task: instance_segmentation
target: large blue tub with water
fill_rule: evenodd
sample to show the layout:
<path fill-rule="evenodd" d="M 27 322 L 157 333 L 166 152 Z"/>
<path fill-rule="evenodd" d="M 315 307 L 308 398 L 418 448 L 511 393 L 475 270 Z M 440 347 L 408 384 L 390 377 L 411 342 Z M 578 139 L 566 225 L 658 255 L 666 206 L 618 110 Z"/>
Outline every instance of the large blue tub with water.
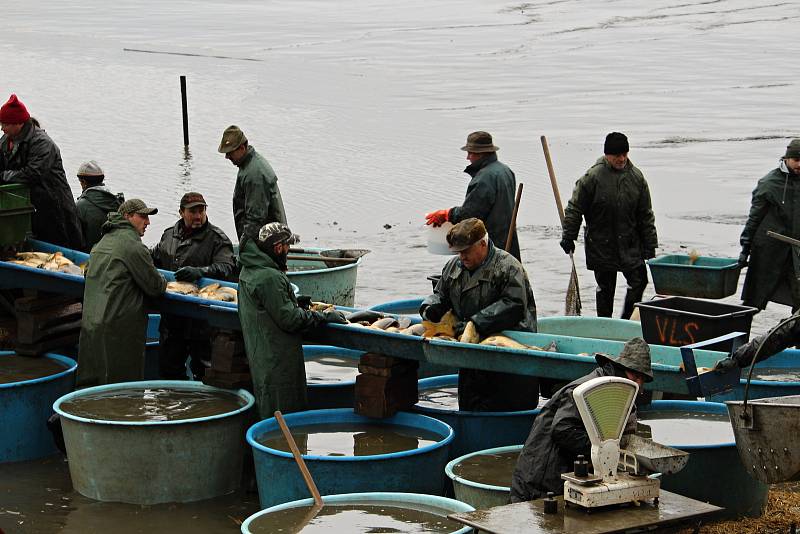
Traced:
<path fill-rule="evenodd" d="M 456 499 L 479 509 L 486 509 L 497 506 L 508 504 L 510 499 L 510 487 L 516 459 L 522 451 L 523 445 L 512 445 L 473 452 L 456 458 L 447 464 L 445 471 L 447 476 L 452 482 Z M 457 474 L 459 465 L 472 461 L 477 457 L 485 457 L 490 458 L 504 467 L 508 467 L 507 480 L 501 484 L 499 480 L 493 483 L 481 482 L 465 476 Z M 508 459 L 514 458 L 514 462 L 507 462 L 499 459 L 504 456 Z"/>
<path fill-rule="evenodd" d="M 58 354 L 46 354 L 41 358 L 47 358 L 63 366 L 63 370 L 44 377 L 8 383 L 0 383 L 0 463 L 29 460 L 49 455 L 58 452 L 52 436 L 47 427 L 46 422 L 53 412 L 52 405 L 55 400 L 74 389 L 77 364 L 73 359 Z M 0 366 L 3 366 L 3 358 L 15 355 L 15 352 L 4 351 L 0 353 Z"/>
<path fill-rule="evenodd" d="M 423 415 L 401 412 L 390 418 L 377 420 L 358 415 L 351 409 L 333 409 L 292 413 L 284 416 L 289 429 L 301 425 L 358 424 L 397 425 L 431 432 L 440 438 L 434 444 L 396 453 L 358 456 L 327 456 L 303 455 L 304 459 L 321 494 L 331 494 L 382 491 L 399 491 L 440 495 L 444 487 L 444 467 L 448 459 L 449 446 L 453 438 L 453 429 L 445 423 Z M 265 508 L 307 497 L 309 493 L 291 453 L 265 446 L 258 441 L 266 434 L 279 431 L 279 425 L 274 417 L 255 424 L 247 432 L 247 440 L 253 450 L 261 506 Z"/>
<path fill-rule="evenodd" d="M 534 419 L 541 409 L 507 412 L 478 412 L 457 410 L 457 405 L 451 407 L 443 406 L 439 407 L 425 406 L 418 404 L 413 407 L 414 412 L 432 417 L 448 424 L 454 431 L 454 438 L 450 448 L 450 459 L 480 450 L 524 443 L 530 432 Z M 442 389 L 457 391 L 458 383 L 458 375 L 447 375 L 419 380 L 418 389 L 421 397 L 425 394 L 425 390 Z"/>
<path fill-rule="evenodd" d="M 354 407 L 354 399 L 355 377 L 358 373 L 358 364 L 362 351 L 324 345 L 304 345 L 303 350 L 306 366 L 306 372 L 308 405 L 310 410 Z"/>
<path fill-rule="evenodd" d="M 780 397 L 794 395 L 800 395 L 800 350 L 794 349 L 788 349 L 778 353 L 763 361 L 756 364 L 748 393 L 748 399 Z M 742 377 L 739 383 L 733 390 L 712 396 L 708 400 L 716 402 L 722 402 L 730 400 L 743 400 L 749 367 L 742 369 Z"/>
<path fill-rule="evenodd" d="M 690 453 L 688 464 L 678 473 L 663 476 L 661 487 L 666 490 L 725 508 L 728 516 L 760 516 L 766 501 L 768 486 L 751 478 L 743 466 L 739 457 L 725 404 L 693 401 L 655 401 L 648 406 L 639 408 L 639 421 L 653 427 L 652 439 L 658 442 Z M 656 432 L 656 422 L 653 418 L 663 420 L 663 432 Z"/>

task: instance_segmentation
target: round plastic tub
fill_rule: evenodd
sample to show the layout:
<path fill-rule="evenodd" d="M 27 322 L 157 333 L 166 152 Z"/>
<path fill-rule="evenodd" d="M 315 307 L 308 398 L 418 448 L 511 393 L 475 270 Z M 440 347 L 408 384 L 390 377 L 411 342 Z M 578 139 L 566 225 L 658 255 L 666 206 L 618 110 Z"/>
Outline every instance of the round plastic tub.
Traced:
<path fill-rule="evenodd" d="M 690 453 L 688 464 L 678 473 L 663 476 L 661 484 L 662 489 L 725 508 L 725 514 L 732 516 L 759 516 L 766 501 L 768 486 L 750 477 L 741 463 L 731 429 L 731 438 L 709 445 L 693 445 L 671 440 L 659 439 L 661 443 Z M 725 404 L 719 403 L 688 401 L 655 401 L 648 406 L 640 407 L 639 411 L 642 415 L 655 412 L 674 412 L 716 414 L 729 417 Z M 645 419 L 641 423 L 648 424 Z"/>
<path fill-rule="evenodd" d="M 412 427 L 433 432 L 442 437 L 436 443 L 416 449 L 387 454 L 360 456 L 326 456 L 304 455 L 304 459 L 321 494 L 351 493 L 369 491 L 407 491 L 417 493 L 440 494 L 444 487 L 444 466 L 447 462 L 449 447 L 453 437 L 453 430 L 446 423 L 421 415 L 401 412 L 390 418 L 377 420 L 358 415 L 351 409 L 332 409 L 292 413 L 284 416 L 288 426 L 340 423 L 363 423 Z M 250 427 L 246 437 L 253 450 L 260 501 L 263 508 L 299 499 L 308 495 L 308 490 L 291 453 L 270 448 L 256 441 L 263 435 L 279 429 L 276 418 L 269 418 Z"/>
<path fill-rule="evenodd" d="M 292 253 L 300 259 L 289 260 L 288 264 L 289 270 L 286 274 L 291 282 L 299 288 L 299 293 L 310 296 L 312 300 L 324 302 L 342 306 L 353 306 L 355 301 L 355 294 L 357 282 L 357 271 L 364 258 L 359 257 L 355 262 L 342 264 L 334 267 L 327 267 L 325 263 L 317 260 L 324 249 L 318 248 L 306 248 L 304 253 Z M 301 258 L 308 255 L 308 260 Z"/>
<path fill-rule="evenodd" d="M 388 492 L 372 492 L 368 493 L 356 493 L 332 495 L 327 495 L 322 497 L 324 504 L 352 504 L 371 505 L 407 503 L 410 508 L 426 511 L 444 516 L 451 513 L 468 512 L 475 511 L 472 506 L 456 500 L 438 496 L 410 493 Z M 241 533 L 246 534 L 251 534 L 250 525 L 259 517 L 286 509 L 313 505 L 313 498 L 308 498 L 282 504 L 268 508 L 248 517 L 241 526 Z M 452 532 L 455 534 L 466 534 L 472 531 L 468 526 Z"/>
<path fill-rule="evenodd" d="M 148 505 L 169 502 L 188 502 L 211 498 L 237 490 L 241 481 L 244 444 L 242 438 L 247 422 L 248 411 L 254 404 L 254 397 L 245 390 L 234 391 L 245 404 L 238 409 L 226 413 L 200 418 L 170 421 L 144 421 L 124 422 L 84 418 L 64 412 L 60 407 L 62 403 L 84 395 L 133 387 L 232 392 L 190 381 L 141 381 L 98 386 L 77 391 L 59 398 L 53 406 L 61 418 L 73 486 L 80 494 L 96 500 Z"/>
<path fill-rule="evenodd" d="M 58 452 L 46 423 L 53 412 L 52 406 L 55 400 L 74 389 L 77 364 L 73 359 L 58 354 L 47 354 L 42 357 L 57 361 L 64 366 L 63 371 L 48 376 L 0 385 L 0 442 L 0 463 L 29 460 L 46 456 Z M 15 352 L 4 351 L 0 353 L 0 365 L 3 365 L 3 357 L 15 355 Z"/>
<path fill-rule="evenodd" d="M 486 484 L 460 477 L 453 472 L 454 467 L 473 456 L 492 454 L 499 454 L 511 452 L 520 452 L 524 445 L 514 445 L 512 446 L 500 447 L 474 452 L 455 459 L 449 462 L 444 471 L 453 484 L 456 499 L 466 503 L 478 509 L 483 509 L 508 504 L 510 495 L 510 486 L 498 486 Z M 509 472 L 509 482 L 512 476 Z"/>
<path fill-rule="evenodd" d="M 455 434 L 450 449 L 450 460 L 476 451 L 524 443 L 530 432 L 534 419 L 541 409 L 507 412 L 478 412 L 441 409 L 415 405 L 412 411 L 440 420 L 453 428 Z M 421 394 L 423 390 L 444 387 L 458 387 L 458 375 L 446 375 L 419 380 L 418 387 Z"/>
<path fill-rule="evenodd" d="M 308 383 L 307 387 L 308 405 L 310 409 L 352 408 L 354 404 L 354 397 L 355 379 L 317 383 Z M 323 345 L 303 345 L 303 351 L 305 360 L 321 355 L 331 355 L 346 359 L 353 359 L 356 368 L 363 351 Z"/>

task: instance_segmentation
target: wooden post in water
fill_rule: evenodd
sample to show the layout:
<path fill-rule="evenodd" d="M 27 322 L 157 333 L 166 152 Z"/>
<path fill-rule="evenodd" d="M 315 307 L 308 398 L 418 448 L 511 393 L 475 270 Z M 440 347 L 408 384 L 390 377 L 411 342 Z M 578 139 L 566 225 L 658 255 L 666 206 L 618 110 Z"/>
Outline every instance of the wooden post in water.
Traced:
<path fill-rule="evenodd" d="M 187 97 L 186 92 L 186 76 L 181 74 L 180 79 L 181 96 L 182 106 L 182 116 L 183 130 L 184 146 L 189 147 L 188 124 Z"/>

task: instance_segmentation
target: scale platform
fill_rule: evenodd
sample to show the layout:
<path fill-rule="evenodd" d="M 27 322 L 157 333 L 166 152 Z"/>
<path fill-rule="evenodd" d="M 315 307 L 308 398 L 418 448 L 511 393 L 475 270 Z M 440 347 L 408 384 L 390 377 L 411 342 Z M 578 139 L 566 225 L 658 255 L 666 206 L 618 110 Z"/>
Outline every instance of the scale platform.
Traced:
<path fill-rule="evenodd" d="M 591 476 L 587 477 L 580 477 L 572 473 L 561 474 L 561 478 L 566 481 L 564 489 L 564 500 L 575 505 L 593 509 L 597 507 L 622 504 L 634 501 L 644 501 L 659 498 L 660 483 L 658 479 L 653 479 L 642 476 L 638 476 L 623 472 L 618 472 L 616 480 L 603 482 L 602 477 Z"/>
<path fill-rule="evenodd" d="M 449 514 L 448 518 L 483 532 L 494 534 L 517 534 L 521 532 L 528 534 L 600 534 L 625 532 L 631 529 L 668 525 L 690 520 L 694 521 L 719 512 L 722 508 L 673 493 L 661 489 L 658 506 L 649 502 L 617 508 L 604 508 L 594 509 L 590 512 L 571 506 L 565 507 L 563 497 L 558 497 L 558 514 L 544 514 L 544 499 L 495 507 L 485 510 Z"/>

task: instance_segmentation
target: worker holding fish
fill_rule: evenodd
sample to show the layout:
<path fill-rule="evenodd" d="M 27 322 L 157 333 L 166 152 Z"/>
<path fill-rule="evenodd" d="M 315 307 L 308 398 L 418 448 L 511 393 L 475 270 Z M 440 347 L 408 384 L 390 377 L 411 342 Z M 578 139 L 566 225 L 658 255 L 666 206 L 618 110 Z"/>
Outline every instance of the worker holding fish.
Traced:
<path fill-rule="evenodd" d="M 302 332 L 329 322 L 345 324 L 347 320 L 342 312 L 332 309 L 322 312 L 301 309 L 286 273 L 289 247 L 297 238 L 283 223 L 273 222 L 263 226 L 255 239 L 248 239 L 240 253 L 241 272 L 239 282 L 239 315 L 259 413 L 262 418 L 271 417 L 276 410 L 284 412 L 301 411 L 307 409 L 306 381 L 302 343 Z"/>
<path fill-rule="evenodd" d="M 800 139 L 794 139 L 789 144 L 777 167 L 760 179 L 753 192 L 749 215 L 740 238 L 741 250 L 739 266 L 749 265 L 742 292 L 743 304 L 763 310 L 769 301 L 791 306 L 793 311 L 800 309 L 800 256 L 792 245 L 777 240 L 767 235 L 768 230 L 796 239 L 800 237 Z"/>
<path fill-rule="evenodd" d="M 440 226 L 447 221 L 455 224 L 470 218 L 477 218 L 483 221 L 493 244 L 497 247 L 505 247 L 512 222 L 515 200 L 516 181 L 514 173 L 509 167 L 498 160 L 496 152 L 500 149 L 493 144 L 492 136 L 483 130 L 469 133 L 466 144 L 460 149 L 467 152 L 467 160 L 471 163 L 463 170 L 471 177 L 462 206 L 437 210 L 425 215 L 428 225 Z M 516 229 L 514 229 L 509 253 L 519 261 L 521 258 Z"/>
<path fill-rule="evenodd" d="M 564 482 L 559 475 L 573 470 L 574 462 L 580 454 L 589 461 L 591 454 L 591 446 L 589 438 L 573 397 L 573 392 L 576 387 L 594 378 L 608 376 L 626 378 L 637 383 L 641 389 L 644 382 L 651 382 L 653 378 L 649 346 L 640 338 L 633 338 L 625 344 L 617 358 L 599 353 L 594 355 L 599 367 L 591 373 L 568 384 L 555 393 L 536 417 L 529 435 L 518 458 L 511 482 L 511 502 L 520 502 L 542 498 L 549 492 L 559 495 L 563 493 Z M 636 425 L 636 411 L 634 406 L 626 426 L 626 433 L 633 433 Z"/>
<path fill-rule="evenodd" d="M 113 194 L 104 182 L 104 172 L 96 161 L 92 160 L 82 164 L 78 169 L 77 176 L 82 192 L 76 202 L 76 208 L 84 239 L 84 251 L 89 252 L 102 236 L 101 228 L 110 213 L 116 212 L 124 200 L 124 196 L 120 193 Z"/>
<path fill-rule="evenodd" d="M 195 283 L 201 278 L 210 278 L 220 280 L 230 280 L 235 270 L 233 245 L 223 230 L 207 221 L 207 204 L 202 194 L 197 192 L 188 192 L 182 196 L 179 206 L 180 219 L 164 231 L 159 242 L 151 251 L 153 261 L 156 267 L 175 272 L 175 280 Z M 210 328 L 207 322 L 169 314 L 162 314 L 160 325 L 159 366 L 161 379 L 187 379 L 186 364 L 187 357 L 191 358 L 190 369 L 196 380 L 204 376 L 206 364 L 211 359 L 211 347 Z"/>
<path fill-rule="evenodd" d="M 628 283 L 621 318 L 630 319 L 635 303 L 640 301 L 648 281 L 645 261 L 654 257 L 658 242 L 649 188 L 643 174 L 628 158 L 629 144 L 627 137 L 618 131 L 607 134 L 604 145 L 604 154 L 577 182 L 565 212 L 560 245 L 567 255 L 573 252 L 583 218 L 586 223 L 584 235 L 587 269 L 593 271 L 597 285 L 596 296 L 597 317 L 612 317 L 617 273 L 621 272 Z"/>
<path fill-rule="evenodd" d="M 261 228 L 266 224 L 272 222 L 286 223 L 286 216 L 275 173 L 268 161 L 249 145 L 247 137 L 238 126 L 231 125 L 224 131 L 218 151 L 239 168 L 234 189 L 233 202 L 233 214 L 237 236 L 241 249 L 247 239 L 256 239 Z"/>
<path fill-rule="evenodd" d="M 35 119 L 31 117 L 26 107 L 13 93 L 8 101 L 0 107 L 0 125 L 4 134 L 0 139 L 0 184 L 18 183 L 28 185 L 30 192 L 30 200 L 36 210 L 31 217 L 32 234 L 38 239 L 60 246 L 78 250 L 83 250 L 83 239 L 76 211 L 75 202 L 66 177 L 61 158 L 60 150 Z"/>
<path fill-rule="evenodd" d="M 495 246 L 489 237 L 484 222 L 475 218 L 469 218 L 453 226 L 446 235 L 450 250 L 458 254 L 447 263 L 432 295 L 426 298 L 421 305 L 420 314 L 425 320 L 438 323 L 450 310 L 458 322 L 455 331 L 456 337 L 464 335 L 461 341 L 474 342 L 505 330 L 536 332 L 536 307 L 532 290 L 526 273 L 520 262 L 510 254 Z M 459 372 L 458 396 L 460 409 L 471 411 L 511 411 L 533 409 L 538 405 L 538 378 L 528 376 L 462 368 Z"/>
<path fill-rule="evenodd" d="M 149 216 L 157 213 L 157 209 L 148 207 L 141 199 L 130 199 L 122 204 L 117 213 L 111 213 L 102 228 L 103 236 L 93 249 L 85 275 L 85 285 L 78 359 L 77 383 L 79 387 L 143 380 L 147 317 L 147 299 L 161 296 L 166 288 L 166 279 L 155 269 L 149 250 L 140 240 L 150 223 Z"/>

